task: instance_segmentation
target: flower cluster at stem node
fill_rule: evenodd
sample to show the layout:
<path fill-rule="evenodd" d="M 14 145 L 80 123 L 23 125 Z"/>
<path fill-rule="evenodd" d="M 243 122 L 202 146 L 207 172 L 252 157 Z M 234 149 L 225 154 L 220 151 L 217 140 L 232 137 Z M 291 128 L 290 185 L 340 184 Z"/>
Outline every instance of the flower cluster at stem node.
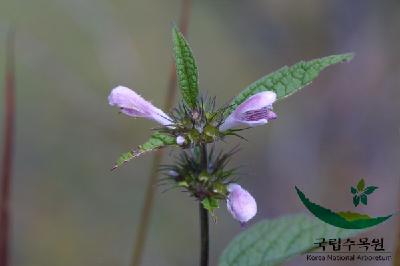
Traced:
<path fill-rule="evenodd" d="M 215 154 L 214 147 L 208 154 L 206 146 L 231 135 L 240 136 L 236 133 L 244 128 L 267 124 L 271 120 L 276 119 L 277 115 L 272 110 L 272 105 L 276 100 L 276 93 L 269 91 L 260 92 L 250 97 L 226 115 L 229 106 L 219 109 L 215 109 L 215 99 L 201 99 L 196 102 L 195 106 L 191 107 L 183 103 L 167 114 L 144 99 L 140 95 L 126 87 L 118 86 L 112 90 L 108 98 L 110 105 L 119 107 L 122 113 L 132 117 L 141 117 L 156 121 L 161 125 L 156 131 L 171 137 L 175 141 L 175 145 L 184 149 L 175 164 L 162 166 L 166 179 L 173 182 L 175 187 L 181 188 L 188 192 L 202 203 L 204 207 L 212 213 L 219 205 L 219 201 L 224 200 L 227 204 L 227 208 L 234 218 L 243 224 L 255 216 L 257 209 L 256 202 L 250 193 L 234 182 L 234 171 L 225 169 L 227 163 L 236 150 L 226 153 Z"/>

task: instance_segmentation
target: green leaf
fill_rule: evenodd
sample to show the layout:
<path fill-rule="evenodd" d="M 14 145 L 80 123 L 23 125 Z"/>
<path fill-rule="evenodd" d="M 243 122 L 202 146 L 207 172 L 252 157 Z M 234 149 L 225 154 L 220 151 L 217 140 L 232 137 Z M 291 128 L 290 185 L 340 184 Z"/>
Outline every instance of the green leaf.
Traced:
<path fill-rule="evenodd" d="M 361 197 L 361 203 L 364 203 L 362 204 L 367 205 L 367 196 L 364 194 L 362 194 Z"/>
<path fill-rule="evenodd" d="M 343 62 L 350 61 L 353 57 L 352 53 L 345 54 L 333 55 L 309 61 L 302 61 L 290 67 L 286 66 L 256 81 L 243 90 L 239 95 L 234 98 L 225 114 L 227 116 L 239 105 L 255 94 L 265 91 L 274 91 L 277 95 L 277 100 L 282 99 L 296 92 L 313 81 L 319 74 L 322 70 L 331 65 Z"/>
<path fill-rule="evenodd" d="M 213 198 L 210 198 L 208 197 L 204 199 L 201 202 L 204 208 L 208 210 L 209 212 L 213 212 L 215 209 L 219 207 L 219 201 L 217 199 Z"/>
<path fill-rule="evenodd" d="M 356 194 L 353 198 L 353 203 L 355 207 L 357 207 L 360 201 L 360 197 L 357 195 Z"/>
<path fill-rule="evenodd" d="M 120 155 L 120 156 L 115 163 L 112 169 L 110 170 L 113 170 L 125 163 L 129 161 L 135 157 L 135 155 L 134 151 L 129 151 Z"/>
<path fill-rule="evenodd" d="M 352 194 L 356 194 L 357 192 L 356 188 L 352 187 L 351 188 L 351 192 Z"/>
<path fill-rule="evenodd" d="M 358 182 L 357 186 L 357 190 L 360 192 L 361 192 L 363 191 L 365 187 L 365 183 L 364 179 L 362 179 Z"/>
<path fill-rule="evenodd" d="M 171 145 L 176 145 L 176 138 L 168 134 L 159 132 L 154 132 L 148 141 L 138 147 L 137 149 L 129 151 L 125 153 L 124 153 L 119 157 L 111 170 L 113 170 L 117 168 L 127 162 L 145 153 Z"/>
<path fill-rule="evenodd" d="M 174 50 L 176 66 L 176 72 L 179 86 L 181 90 L 182 96 L 185 102 L 192 108 L 196 106 L 197 98 L 199 93 L 198 84 L 198 72 L 196 62 L 189 45 L 185 39 L 183 35 L 177 28 L 178 27 L 173 27 L 172 33 L 173 37 Z"/>
<path fill-rule="evenodd" d="M 241 233 L 231 241 L 227 248 L 223 252 L 219 262 L 219 266 L 260 266 L 258 265 L 269 266 L 278 265 L 294 256 L 311 250 L 316 248 L 314 243 L 320 238 L 343 238 L 348 237 L 362 231 L 363 230 L 350 230 L 338 228 L 327 224 L 303 214 L 290 215 L 271 220 L 265 220 L 260 222 Z"/>
<path fill-rule="evenodd" d="M 369 195 L 373 193 L 377 188 L 378 190 L 378 187 L 374 186 L 370 186 L 366 188 L 363 193 L 367 195 Z"/>
<path fill-rule="evenodd" d="M 142 153 L 145 152 L 161 148 L 165 146 L 172 145 L 176 145 L 176 138 L 173 136 L 169 134 L 160 132 L 154 132 L 148 141 L 143 144 L 139 146 L 139 149 Z"/>

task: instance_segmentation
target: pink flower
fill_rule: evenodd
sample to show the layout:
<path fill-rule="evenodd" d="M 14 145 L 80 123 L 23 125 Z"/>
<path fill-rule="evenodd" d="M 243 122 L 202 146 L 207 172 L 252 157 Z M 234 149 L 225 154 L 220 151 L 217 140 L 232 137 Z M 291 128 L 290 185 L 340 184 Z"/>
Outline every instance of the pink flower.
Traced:
<path fill-rule="evenodd" d="M 255 200 L 249 192 L 244 189 L 238 184 L 233 183 L 228 185 L 228 192 L 229 192 L 227 200 L 227 207 L 228 211 L 232 214 L 233 218 L 239 221 L 243 225 L 255 216 L 257 212 L 257 205 Z"/>
<path fill-rule="evenodd" d="M 271 91 L 266 91 L 255 94 L 242 103 L 227 117 L 223 123 L 219 128 L 222 132 L 232 128 L 240 126 L 248 126 L 252 127 L 265 124 L 270 120 L 278 118 L 277 116 L 272 110 L 272 105 L 276 100 L 276 94 Z"/>
<path fill-rule="evenodd" d="M 170 117 L 161 110 L 156 107 L 147 101 L 138 94 L 132 90 L 126 87 L 118 86 L 113 89 L 108 97 L 109 104 L 112 106 L 118 106 L 124 114 L 134 117 L 141 117 L 153 120 L 165 126 L 167 125 L 171 125 L 172 121 Z"/>

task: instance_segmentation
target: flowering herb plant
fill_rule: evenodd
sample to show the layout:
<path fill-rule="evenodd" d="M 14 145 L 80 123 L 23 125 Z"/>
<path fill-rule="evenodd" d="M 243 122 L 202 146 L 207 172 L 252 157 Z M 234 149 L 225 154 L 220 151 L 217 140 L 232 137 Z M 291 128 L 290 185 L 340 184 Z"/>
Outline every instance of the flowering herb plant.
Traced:
<path fill-rule="evenodd" d="M 238 184 L 234 169 L 227 168 L 228 161 L 237 150 L 226 152 L 216 152 L 213 144 L 232 136 L 240 137 L 239 132 L 260 125 L 265 125 L 279 117 L 273 110 L 274 103 L 296 92 L 313 81 L 322 70 L 331 65 L 350 60 L 353 55 L 349 54 L 334 55 L 308 61 L 302 61 L 290 67 L 286 66 L 258 80 L 247 87 L 227 105 L 217 108 L 215 98 L 206 98 L 201 96 L 199 89 L 199 80 L 196 62 L 188 43 L 176 27 L 172 30 L 177 77 L 182 97 L 180 104 L 170 112 L 164 112 L 143 98 L 136 92 L 126 87 L 120 86 L 113 88 L 108 98 L 109 104 L 118 107 L 122 113 L 132 117 L 143 117 L 157 122 L 160 126 L 156 128 L 148 141 L 134 149 L 122 154 L 115 164 L 113 169 L 145 153 L 167 147 L 175 147 L 181 149 L 177 160 L 174 164 L 161 166 L 166 180 L 173 182 L 175 186 L 183 189 L 200 202 L 202 237 L 202 248 L 201 265 L 208 265 L 208 215 L 218 208 L 221 201 L 225 201 L 229 212 L 243 225 L 255 216 L 257 212 L 257 204 L 252 195 Z"/>

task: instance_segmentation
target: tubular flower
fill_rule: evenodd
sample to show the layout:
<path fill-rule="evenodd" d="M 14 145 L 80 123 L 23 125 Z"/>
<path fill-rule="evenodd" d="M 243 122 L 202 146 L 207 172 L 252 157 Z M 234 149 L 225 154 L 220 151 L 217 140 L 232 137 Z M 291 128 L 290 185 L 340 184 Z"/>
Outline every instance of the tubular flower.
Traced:
<path fill-rule="evenodd" d="M 272 105 L 276 100 L 276 93 L 269 91 L 265 91 L 256 94 L 250 97 L 236 108 L 225 120 L 219 128 L 222 132 L 232 128 L 240 126 L 247 126 L 252 127 L 265 124 L 270 120 L 278 118 L 277 116 L 272 110 Z"/>
<path fill-rule="evenodd" d="M 109 104 L 112 106 L 118 106 L 124 114 L 134 117 L 141 117 L 153 120 L 165 126 L 171 124 L 172 119 L 166 114 L 164 112 L 153 105 L 148 101 L 147 101 L 134 91 L 126 87 L 118 86 L 113 89 L 108 97 Z"/>
<path fill-rule="evenodd" d="M 243 225 L 255 216 L 257 212 L 257 205 L 255 200 L 252 195 L 238 184 L 233 183 L 228 185 L 227 189 L 229 193 L 227 200 L 227 207 L 228 211 L 232 214 L 233 218 L 239 221 Z"/>

